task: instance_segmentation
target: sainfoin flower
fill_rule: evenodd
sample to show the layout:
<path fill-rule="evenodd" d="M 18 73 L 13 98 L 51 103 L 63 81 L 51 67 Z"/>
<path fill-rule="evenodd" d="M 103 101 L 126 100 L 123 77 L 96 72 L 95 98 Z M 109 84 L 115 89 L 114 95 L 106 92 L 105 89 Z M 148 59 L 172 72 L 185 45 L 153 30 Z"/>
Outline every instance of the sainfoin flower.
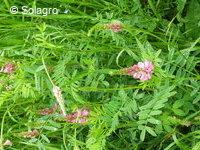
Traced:
<path fill-rule="evenodd" d="M 39 114 L 43 115 L 47 115 L 54 114 L 56 111 L 58 107 L 58 104 L 56 103 L 51 107 L 49 108 L 45 108 L 39 111 Z"/>
<path fill-rule="evenodd" d="M 126 70 L 127 74 L 132 76 L 133 78 L 138 79 L 142 81 L 145 81 L 151 79 L 152 74 L 154 70 L 154 66 L 152 62 L 150 61 L 145 60 L 144 62 L 139 62 L 135 65 L 134 65 L 131 67 L 127 69 Z"/>
<path fill-rule="evenodd" d="M 122 29 L 122 23 L 119 21 L 114 21 L 110 23 L 105 25 L 105 28 L 108 29 L 112 30 L 114 32 L 120 32 Z"/>
<path fill-rule="evenodd" d="M 8 63 L 6 64 L 5 65 L 5 66 L 1 68 L 0 72 L 6 73 L 9 74 L 13 73 L 15 69 L 15 65 L 12 63 Z"/>
<path fill-rule="evenodd" d="M 84 108 L 80 109 L 79 109 L 74 112 L 70 114 L 67 114 L 66 117 L 66 121 L 70 123 L 76 123 L 83 124 L 88 122 L 88 118 L 90 113 L 88 109 Z"/>
<path fill-rule="evenodd" d="M 21 135 L 25 138 L 34 138 L 38 136 L 40 135 L 38 134 L 40 134 L 38 130 L 35 129 L 27 132 L 23 132 L 19 134 Z"/>

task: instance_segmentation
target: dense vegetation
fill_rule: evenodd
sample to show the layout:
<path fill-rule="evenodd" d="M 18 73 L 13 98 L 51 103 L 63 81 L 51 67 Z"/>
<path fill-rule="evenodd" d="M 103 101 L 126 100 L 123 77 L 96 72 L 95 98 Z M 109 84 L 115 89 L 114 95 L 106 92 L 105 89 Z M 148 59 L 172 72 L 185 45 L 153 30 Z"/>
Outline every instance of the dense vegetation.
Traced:
<path fill-rule="evenodd" d="M 92 0 L 6 0 L 0 0 L 0 112 L 1 127 L 0 132 L 0 149 L 23 150 L 39 149 L 44 150 L 138 150 L 200 150 L 200 144 L 200 24 L 200 0 Z M 18 12 L 12 10 L 12 6 L 17 6 Z"/>

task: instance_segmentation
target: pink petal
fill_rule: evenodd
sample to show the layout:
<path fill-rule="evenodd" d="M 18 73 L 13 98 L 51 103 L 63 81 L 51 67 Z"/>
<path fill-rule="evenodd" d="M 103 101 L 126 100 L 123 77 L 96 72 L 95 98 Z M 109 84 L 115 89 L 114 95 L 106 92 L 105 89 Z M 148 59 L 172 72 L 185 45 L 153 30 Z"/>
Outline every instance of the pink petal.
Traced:
<path fill-rule="evenodd" d="M 71 123 L 77 123 L 77 119 L 73 119 L 68 121 Z"/>
<path fill-rule="evenodd" d="M 151 75 L 147 73 L 144 72 L 141 76 L 140 79 L 141 81 L 145 81 L 150 79 L 151 77 Z"/>
<path fill-rule="evenodd" d="M 78 123 L 82 123 L 80 124 L 85 123 L 87 122 L 87 119 L 85 118 L 80 118 L 78 121 Z"/>
<path fill-rule="evenodd" d="M 135 72 L 133 75 L 133 78 L 138 79 L 140 78 L 141 74 L 139 72 Z"/>
<path fill-rule="evenodd" d="M 143 62 L 138 62 L 138 64 L 137 64 L 140 69 L 144 69 L 145 66 Z"/>
<path fill-rule="evenodd" d="M 153 72 L 154 68 L 154 66 L 152 62 L 150 61 L 145 60 L 144 62 L 138 62 L 137 65 L 133 65 L 133 66 L 127 69 L 127 74 L 133 76 L 133 78 L 138 79 L 142 80 L 140 81 L 145 81 L 151 79 L 151 76 Z"/>
<path fill-rule="evenodd" d="M 149 61 L 144 61 L 145 71 L 149 73 L 153 71 L 154 67 L 152 63 Z"/>
<path fill-rule="evenodd" d="M 83 109 L 81 113 L 81 116 L 88 116 L 89 115 L 89 111 L 87 109 Z"/>
<path fill-rule="evenodd" d="M 15 65 L 11 63 L 7 63 L 4 68 L 3 72 L 6 73 L 10 74 L 11 73 L 14 71 L 15 67 Z"/>
<path fill-rule="evenodd" d="M 127 74 L 132 76 L 135 72 L 139 71 L 139 69 L 138 65 L 133 65 L 133 66 L 127 69 Z"/>

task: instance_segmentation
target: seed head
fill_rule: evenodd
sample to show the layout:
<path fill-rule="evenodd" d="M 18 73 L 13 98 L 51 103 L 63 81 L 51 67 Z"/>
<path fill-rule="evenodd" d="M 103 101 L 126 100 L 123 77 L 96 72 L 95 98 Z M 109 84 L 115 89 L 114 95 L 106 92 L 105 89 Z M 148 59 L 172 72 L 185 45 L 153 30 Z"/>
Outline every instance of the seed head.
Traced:
<path fill-rule="evenodd" d="M 66 116 L 65 106 L 64 103 L 64 98 L 63 100 L 61 89 L 57 86 L 53 86 L 53 93 L 59 105 L 63 115 Z"/>

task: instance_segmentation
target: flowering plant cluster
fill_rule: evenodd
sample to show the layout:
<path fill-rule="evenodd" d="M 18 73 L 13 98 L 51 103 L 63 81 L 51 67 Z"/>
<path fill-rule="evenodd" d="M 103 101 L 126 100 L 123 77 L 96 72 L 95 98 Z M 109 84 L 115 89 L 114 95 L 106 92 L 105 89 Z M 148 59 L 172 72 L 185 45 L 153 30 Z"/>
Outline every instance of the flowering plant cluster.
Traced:
<path fill-rule="evenodd" d="M 122 31 L 123 27 L 123 24 L 119 21 L 113 21 L 113 22 L 106 24 L 105 27 L 106 29 L 110 29 L 112 31 L 117 33 L 118 32 Z"/>
<path fill-rule="evenodd" d="M 135 65 L 134 65 L 131 67 L 127 69 L 125 69 L 125 72 L 129 75 L 136 79 L 138 79 L 142 81 L 145 81 L 151 79 L 154 69 L 154 66 L 152 62 L 150 61 L 145 60 L 144 62 L 139 62 Z"/>
<path fill-rule="evenodd" d="M 60 9 L 58 14 L 45 16 L 24 14 L 20 13 L 14 14 L 8 13 L 13 10 L 20 11 L 15 7 L 27 5 L 27 1 L 20 1 L 3 0 L 0 5 L 0 123 L 0 150 L 8 149 L 19 150 L 23 149 L 80 150 L 172 150 L 180 149 L 187 150 L 200 150 L 200 144 L 200 69 L 200 33 L 199 23 L 200 17 L 200 0 L 176 0 L 160 1 L 136 0 L 132 1 L 126 0 L 96 0 L 92 1 L 82 0 L 77 1 L 63 0 L 52 1 L 46 0 L 30 0 L 28 4 L 34 7 L 38 6 L 46 8 L 53 6 Z"/>
<path fill-rule="evenodd" d="M 87 109 L 81 108 L 83 109 L 79 109 L 72 113 L 68 114 L 67 113 L 66 120 L 66 121 L 72 123 L 76 123 L 83 124 L 88 122 L 88 118 L 90 113 L 89 109 Z"/>
<path fill-rule="evenodd" d="M 1 68 L 0 72 L 7 73 L 5 74 L 10 74 L 14 72 L 15 68 L 15 65 L 12 63 L 8 63 L 6 64 Z"/>

